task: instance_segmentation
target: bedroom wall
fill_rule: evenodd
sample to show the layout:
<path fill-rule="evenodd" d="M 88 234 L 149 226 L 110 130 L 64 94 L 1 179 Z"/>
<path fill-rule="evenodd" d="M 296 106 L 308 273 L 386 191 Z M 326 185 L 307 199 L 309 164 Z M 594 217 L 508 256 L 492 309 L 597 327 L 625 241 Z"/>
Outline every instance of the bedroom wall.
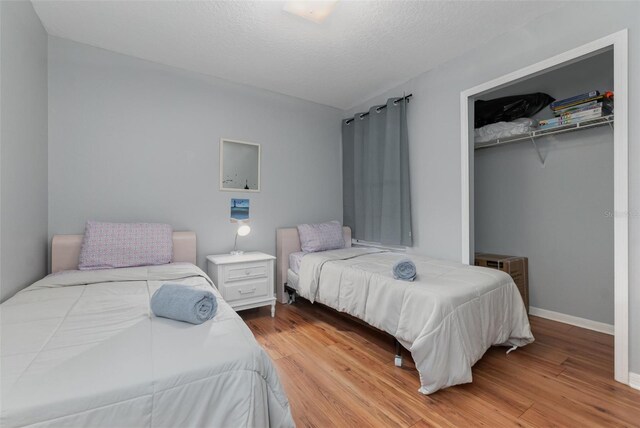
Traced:
<path fill-rule="evenodd" d="M 177 230 L 195 230 L 198 238 L 198 263 L 204 269 L 206 255 L 231 251 L 236 229 L 229 221 L 231 197 L 250 198 L 252 232 L 249 236 L 239 238 L 239 249 L 265 251 L 275 255 L 275 235 L 277 227 L 341 218 L 340 110 L 246 86 L 236 84 L 53 37 L 49 41 L 49 234 L 82 233 L 87 219 L 121 222 L 167 222 Z M 262 144 L 262 173 L 260 194 L 219 191 L 219 141 L 221 137 Z"/>
<path fill-rule="evenodd" d="M 546 160 L 543 168 L 530 141 L 475 151 L 475 250 L 481 252 L 527 256 L 529 260 L 529 282 L 530 306 L 614 325 L 614 295 L 613 218 L 607 215 L 613 205 L 613 129 L 604 127 L 540 138 L 535 141 Z M 544 92 L 559 100 L 592 90 L 613 90 L 613 50 L 543 75 L 482 96 L 484 100 L 525 93 Z M 553 117 L 551 111 L 547 107 L 533 117 L 540 119 Z"/>
<path fill-rule="evenodd" d="M 629 28 L 629 78 L 640 75 L 640 2 L 587 2 L 583 4 L 572 3 L 536 19 L 520 29 L 512 31 L 441 66 L 370 98 L 344 113 L 345 117 L 404 92 L 414 94 L 408 112 L 411 164 L 414 252 L 453 260 L 460 260 L 461 246 L 460 101 L 460 92 L 487 81 L 623 29 Z M 630 370 L 640 374 L 640 265 L 634 261 L 640 260 L 640 171 L 633 165 L 640 165 L 640 150 L 637 145 L 640 137 L 640 122 L 632 119 L 640 114 L 640 85 L 634 85 L 632 79 L 629 96 L 629 156 L 630 174 L 629 211 L 630 303 Z"/>
<path fill-rule="evenodd" d="M 47 218 L 47 35 L 30 2 L 15 1 L 1 1 L 0 6 L 0 123 L 0 190 L 0 301 L 3 301 L 46 274 Z"/>

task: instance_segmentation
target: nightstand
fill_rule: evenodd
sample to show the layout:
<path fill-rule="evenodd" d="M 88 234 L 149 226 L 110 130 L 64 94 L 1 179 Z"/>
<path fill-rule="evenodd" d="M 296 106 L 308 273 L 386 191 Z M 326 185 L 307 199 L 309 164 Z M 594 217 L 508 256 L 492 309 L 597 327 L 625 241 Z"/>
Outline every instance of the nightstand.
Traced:
<path fill-rule="evenodd" d="M 240 255 L 233 255 L 227 254 L 207 256 L 207 266 L 208 274 L 226 302 L 236 311 L 271 305 L 271 316 L 274 317 L 276 300 L 274 296 L 274 265 L 275 257 L 264 253 L 256 252 L 247 252 Z"/>

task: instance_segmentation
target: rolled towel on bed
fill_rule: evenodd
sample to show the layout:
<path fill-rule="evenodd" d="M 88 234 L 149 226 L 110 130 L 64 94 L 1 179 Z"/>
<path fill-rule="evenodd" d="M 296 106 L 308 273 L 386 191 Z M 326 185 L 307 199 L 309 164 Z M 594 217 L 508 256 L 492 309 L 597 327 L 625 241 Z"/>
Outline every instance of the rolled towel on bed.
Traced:
<path fill-rule="evenodd" d="M 407 281 L 413 281 L 416 277 L 416 267 L 414 262 L 408 258 L 404 258 L 399 260 L 394 264 L 392 269 L 394 278 L 397 279 Z"/>
<path fill-rule="evenodd" d="M 215 296 L 211 291 L 201 288 L 179 284 L 165 283 L 153 294 L 150 304 L 153 312 L 156 316 L 187 322 L 193 324 L 200 324 L 214 317 L 217 309 L 217 301 Z"/>

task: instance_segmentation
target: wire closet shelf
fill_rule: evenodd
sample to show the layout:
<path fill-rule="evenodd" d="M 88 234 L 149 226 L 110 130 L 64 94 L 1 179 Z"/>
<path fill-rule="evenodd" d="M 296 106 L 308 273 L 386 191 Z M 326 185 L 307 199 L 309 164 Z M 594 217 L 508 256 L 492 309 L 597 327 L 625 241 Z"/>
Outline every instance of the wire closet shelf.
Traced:
<path fill-rule="evenodd" d="M 614 118 L 614 114 L 600 117 L 569 124 L 567 124 L 545 129 L 531 131 L 524 134 L 492 140 L 487 142 L 478 143 L 473 146 L 475 150 L 488 148 L 511 143 L 527 140 L 533 142 L 534 139 L 546 136 L 554 135 L 586 129 L 607 125 L 613 128 Z"/>

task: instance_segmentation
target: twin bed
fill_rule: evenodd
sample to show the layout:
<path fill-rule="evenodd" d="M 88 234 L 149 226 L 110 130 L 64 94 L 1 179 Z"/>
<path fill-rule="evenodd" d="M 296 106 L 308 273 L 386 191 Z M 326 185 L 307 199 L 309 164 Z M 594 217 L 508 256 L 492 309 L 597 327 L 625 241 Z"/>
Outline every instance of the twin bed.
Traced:
<path fill-rule="evenodd" d="M 80 271 L 76 271 L 82 236 L 55 236 L 52 245 L 52 274 L 26 288 L 2 304 L 2 342 L 1 346 L 2 408 L 0 426 L 99 426 L 110 427 L 137 426 L 160 427 L 195 426 L 294 426 L 289 405 L 271 360 L 255 340 L 247 326 L 212 286 L 210 279 L 195 264 L 196 236 L 190 232 L 173 232 L 173 263 L 156 266 Z M 192 325 L 153 316 L 149 307 L 150 295 L 165 282 L 211 288 L 218 299 L 218 310 L 214 319 L 199 325 Z"/>
<path fill-rule="evenodd" d="M 279 292 L 283 295 L 285 286 L 312 302 L 317 302 L 359 318 L 372 326 L 388 333 L 411 352 L 420 376 L 420 392 L 427 395 L 447 386 L 471 382 L 472 378 L 471 368 L 492 345 L 516 347 L 523 346 L 533 341 L 526 311 L 517 287 L 509 275 L 500 271 L 410 255 L 417 267 L 418 276 L 414 282 L 394 280 L 390 266 L 406 255 L 367 247 L 352 247 L 349 227 L 343 229 L 345 248 L 305 254 L 301 253 L 297 228 L 285 228 L 277 231 L 277 275 Z"/>

